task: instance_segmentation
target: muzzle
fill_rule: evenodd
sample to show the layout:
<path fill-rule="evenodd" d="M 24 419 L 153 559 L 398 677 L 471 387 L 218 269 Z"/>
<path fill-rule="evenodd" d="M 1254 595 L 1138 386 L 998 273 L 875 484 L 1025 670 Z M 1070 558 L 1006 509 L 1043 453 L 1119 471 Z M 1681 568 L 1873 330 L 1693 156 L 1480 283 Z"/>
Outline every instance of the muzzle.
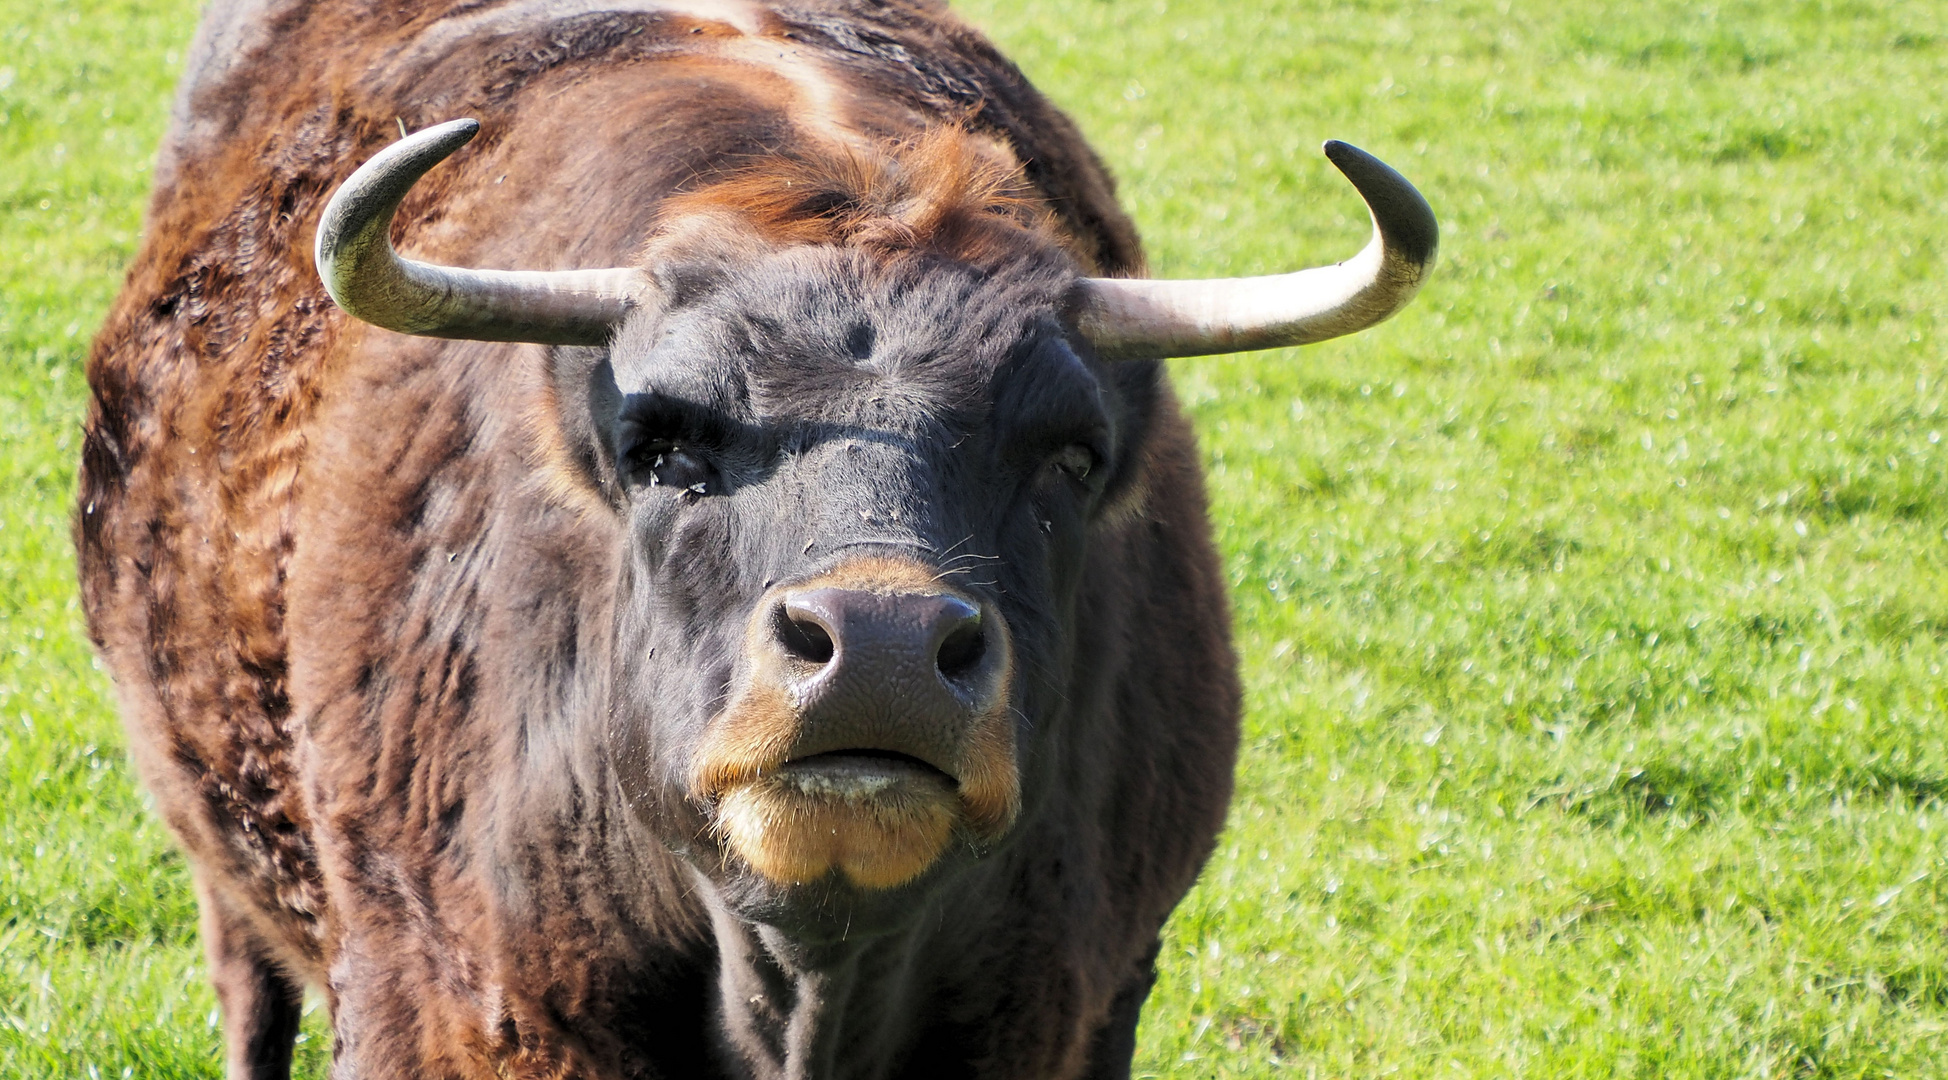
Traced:
<path fill-rule="evenodd" d="M 857 888 L 885 889 L 909 882 L 933 866 L 956 838 L 974 845 L 993 842 L 1011 826 L 1021 801 L 1010 707 L 1013 659 L 1007 624 L 996 609 L 941 583 L 938 573 L 907 559 L 860 558 L 807 581 L 772 589 L 761 599 L 746 630 L 742 673 L 726 708 L 714 719 L 695 763 L 690 796 L 705 807 L 718 840 L 770 882 L 804 885 L 837 873 Z"/>

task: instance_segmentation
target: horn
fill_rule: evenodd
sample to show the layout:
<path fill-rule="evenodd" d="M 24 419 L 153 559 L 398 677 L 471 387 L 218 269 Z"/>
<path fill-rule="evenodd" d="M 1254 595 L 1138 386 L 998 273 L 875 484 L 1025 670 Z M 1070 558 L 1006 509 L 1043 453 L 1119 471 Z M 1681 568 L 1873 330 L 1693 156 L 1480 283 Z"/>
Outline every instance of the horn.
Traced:
<path fill-rule="evenodd" d="M 1207 280 L 1083 279 L 1077 326 L 1103 359 L 1154 359 L 1195 356 L 1308 344 L 1356 332 L 1379 323 L 1401 309 L 1417 292 L 1436 258 L 1439 230 L 1431 207 L 1409 181 L 1378 159 L 1344 142 L 1325 142 L 1325 155 L 1345 174 L 1367 203 L 1375 229 L 1372 239 L 1358 255 L 1343 263 L 1281 275 Z"/>
<path fill-rule="evenodd" d="M 451 268 L 400 258 L 392 247 L 388 235 L 393 214 L 414 182 L 473 138 L 481 127 L 475 119 L 459 119 L 425 129 L 391 144 L 359 168 L 333 195 L 319 220 L 314 261 L 328 293 L 341 309 L 366 322 L 403 333 L 444 338 L 578 345 L 605 345 L 619 320 L 641 301 L 651 286 L 646 273 L 630 268 L 542 272 Z"/>

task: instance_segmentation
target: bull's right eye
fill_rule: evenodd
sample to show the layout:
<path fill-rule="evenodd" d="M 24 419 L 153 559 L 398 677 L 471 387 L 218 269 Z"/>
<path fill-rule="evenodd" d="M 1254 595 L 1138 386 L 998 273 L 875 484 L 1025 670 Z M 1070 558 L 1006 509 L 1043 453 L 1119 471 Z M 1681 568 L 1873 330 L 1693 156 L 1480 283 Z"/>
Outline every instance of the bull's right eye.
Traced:
<path fill-rule="evenodd" d="M 713 494 L 720 490 L 720 480 L 716 469 L 702 453 L 678 443 L 658 441 L 633 449 L 629 456 L 631 477 L 637 484 L 679 490 L 692 495 Z"/>

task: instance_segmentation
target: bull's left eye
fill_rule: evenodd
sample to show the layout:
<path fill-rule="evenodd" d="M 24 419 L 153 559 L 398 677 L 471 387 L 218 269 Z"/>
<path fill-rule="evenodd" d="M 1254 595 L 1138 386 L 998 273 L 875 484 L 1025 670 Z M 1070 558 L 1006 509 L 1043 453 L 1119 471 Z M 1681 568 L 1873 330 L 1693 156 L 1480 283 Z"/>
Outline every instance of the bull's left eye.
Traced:
<path fill-rule="evenodd" d="M 1097 463 L 1097 454 L 1092 448 L 1082 443 L 1072 443 L 1065 447 L 1050 459 L 1049 465 L 1079 481 L 1087 479 L 1095 470 Z"/>

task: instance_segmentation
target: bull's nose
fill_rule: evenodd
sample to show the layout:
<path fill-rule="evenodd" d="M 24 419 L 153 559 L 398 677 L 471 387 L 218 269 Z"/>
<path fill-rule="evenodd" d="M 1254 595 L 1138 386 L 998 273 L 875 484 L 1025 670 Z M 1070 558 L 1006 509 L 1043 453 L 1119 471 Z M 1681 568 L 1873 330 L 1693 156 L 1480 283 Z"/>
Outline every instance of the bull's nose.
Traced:
<path fill-rule="evenodd" d="M 847 699 L 888 696 L 881 704 L 858 699 L 849 703 L 875 710 L 896 708 L 900 696 L 918 697 L 910 703 L 918 705 L 944 687 L 961 707 L 983 708 L 985 704 L 968 698 L 983 696 L 980 675 L 988 648 L 980 608 L 960 596 L 933 593 L 883 592 L 835 587 L 793 590 L 782 595 L 773 628 L 779 646 L 799 663 L 798 689 L 812 695 L 838 694 Z"/>

